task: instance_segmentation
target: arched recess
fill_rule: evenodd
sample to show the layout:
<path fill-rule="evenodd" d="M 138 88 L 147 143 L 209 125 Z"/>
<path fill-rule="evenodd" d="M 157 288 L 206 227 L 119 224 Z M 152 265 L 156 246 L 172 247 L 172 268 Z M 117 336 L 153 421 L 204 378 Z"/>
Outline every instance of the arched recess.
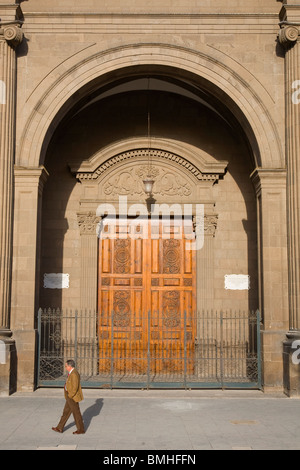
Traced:
<path fill-rule="evenodd" d="M 17 167 L 16 178 L 16 210 L 23 189 L 28 193 L 28 180 L 32 186 L 37 209 L 30 212 L 33 222 L 27 221 L 31 231 L 30 240 L 36 240 L 40 221 L 38 214 L 38 199 L 41 195 L 42 178 L 47 177 L 42 169 L 49 143 L 57 127 L 69 113 L 83 104 L 86 97 L 91 95 L 101 88 L 109 87 L 114 81 L 136 76 L 158 75 L 177 80 L 197 88 L 210 97 L 216 105 L 222 104 L 222 111 L 228 112 L 228 119 L 233 118 L 241 128 L 253 156 L 252 169 L 258 198 L 259 218 L 260 305 L 264 312 L 265 328 L 275 336 L 277 342 L 282 340 L 282 330 L 287 329 L 285 287 L 286 283 L 285 182 L 283 142 L 278 132 L 276 110 L 274 100 L 258 80 L 240 64 L 218 50 L 204 45 L 197 51 L 182 47 L 165 44 L 141 44 L 122 46 L 100 52 L 97 44 L 67 60 L 50 73 L 41 82 L 28 98 L 23 111 L 27 119 L 27 123 L 17 144 L 16 163 Z M 36 290 L 40 287 L 31 280 L 29 295 L 32 301 L 26 305 L 27 319 L 35 310 Z M 26 285 L 18 279 L 14 279 L 14 301 L 16 305 Z M 280 261 L 272 246 L 275 234 L 280 243 Z M 21 245 L 22 234 L 15 227 L 15 246 Z M 32 250 L 32 257 L 29 261 L 32 266 L 39 266 L 36 257 L 36 250 Z M 16 314 L 17 310 L 13 308 L 14 316 L 13 326 L 20 327 Z M 268 371 L 268 360 L 265 361 L 265 371 Z"/>
<path fill-rule="evenodd" d="M 164 44 L 137 44 L 122 46 L 104 51 L 99 51 L 97 45 L 78 55 L 69 59 L 50 73 L 39 85 L 29 97 L 23 112 L 28 116 L 26 125 L 17 147 L 16 164 L 22 166 L 37 167 L 43 164 L 48 144 L 55 129 L 64 116 L 86 95 L 107 84 L 114 79 L 136 74 L 138 69 L 154 67 L 163 70 L 164 76 L 172 76 L 191 83 L 210 95 L 217 101 L 222 103 L 236 119 L 243 129 L 253 153 L 256 167 L 281 168 L 285 167 L 282 143 L 276 127 L 275 102 L 268 92 L 254 76 L 241 65 L 223 53 L 209 46 L 201 46 L 201 50 L 196 51 L 182 47 Z"/>

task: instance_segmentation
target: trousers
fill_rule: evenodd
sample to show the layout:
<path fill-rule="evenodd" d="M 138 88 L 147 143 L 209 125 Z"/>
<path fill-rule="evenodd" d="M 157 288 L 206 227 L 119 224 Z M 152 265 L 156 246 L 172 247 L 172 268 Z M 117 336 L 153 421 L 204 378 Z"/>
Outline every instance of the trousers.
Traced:
<path fill-rule="evenodd" d="M 72 413 L 74 418 L 76 426 L 78 431 L 83 432 L 84 432 L 84 426 L 82 416 L 80 410 L 79 403 L 74 401 L 72 398 L 66 397 L 66 401 L 61 418 L 58 425 L 57 424 L 57 428 L 63 431 L 64 427 L 70 416 Z"/>

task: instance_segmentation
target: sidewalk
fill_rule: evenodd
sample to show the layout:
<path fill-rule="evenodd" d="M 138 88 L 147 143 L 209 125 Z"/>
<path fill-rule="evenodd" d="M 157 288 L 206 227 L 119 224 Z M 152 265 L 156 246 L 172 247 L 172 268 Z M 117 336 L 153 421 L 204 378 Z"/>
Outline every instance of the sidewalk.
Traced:
<path fill-rule="evenodd" d="M 182 450 L 193 451 L 205 449 L 216 450 L 248 449 L 283 450 L 300 449 L 300 401 L 280 394 L 268 395 L 258 391 L 246 391 L 194 390 L 190 391 L 162 390 L 145 391 L 135 390 L 84 390 L 85 399 L 80 405 L 86 428 L 86 434 L 75 436 L 71 433 L 76 429 L 71 416 L 63 434 L 54 433 L 50 428 L 57 425 L 65 402 L 62 389 L 40 389 L 32 393 L 17 393 L 9 397 L 0 397 L 0 450 L 35 450 L 39 449 L 96 450 L 148 450 L 167 451 Z"/>

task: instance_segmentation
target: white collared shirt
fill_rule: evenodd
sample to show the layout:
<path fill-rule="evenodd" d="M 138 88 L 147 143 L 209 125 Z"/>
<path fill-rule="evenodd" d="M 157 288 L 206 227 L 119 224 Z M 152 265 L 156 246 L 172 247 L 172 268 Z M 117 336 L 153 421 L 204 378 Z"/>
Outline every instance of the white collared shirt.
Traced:
<path fill-rule="evenodd" d="M 66 381 L 67 382 L 69 376 L 72 372 L 74 369 L 73 367 L 68 373 L 68 376 Z M 65 390 L 67 391 L 66 383 L 65 384 Z"/>

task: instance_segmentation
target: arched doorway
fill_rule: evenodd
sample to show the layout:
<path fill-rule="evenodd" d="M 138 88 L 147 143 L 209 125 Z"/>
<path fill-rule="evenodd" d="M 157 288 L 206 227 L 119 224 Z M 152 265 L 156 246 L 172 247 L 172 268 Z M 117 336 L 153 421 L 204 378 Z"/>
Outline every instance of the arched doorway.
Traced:
<path fill-rule="evenodd" d="M 257 368 L 255 317 L 249 320 L 248 311 L 258 307 L 256 196 L 249 177 L 253 160 L 248 143 L 236 120 L 201 89 L 169 77 L 141 73 L 141 75 L 115 81 L 87 97 L 68 113 L 55 132 L 48 149 L 45 164 L 50 174 L 43 193 L 41 272 L 47 277 L 40 291 L 40 307 L 59 309 L 58 334 L 60 355 L 72 354 L 74 344 L 86 376 L 93 376 L 92 383 L 103 383 L 107 374 L 112 382 L 126 386 L 130 383 L 160 386 L 192 381 L 196 384 L 211 382 L 224 385 L 224 368 L 221 363 L 224 350 L 223 334 L 226 330 L 227 348 L 234 348 L 235 358 L 228 367 L 235 372 L 227 377 L 236 384 L 244 382 L 253 385 L 253 369 Z M 115 218 L 113 236 L 97 239 L 96 231 L 109 205 Z M 199 213 L 202 218 L 202 233 L 198 233 L 199 249 L 187 250 L 188 239 L 182 231 L 183 220 L 194 240 Z M 233 274 L 252 280 L 242 289 L 224 287 L 225 278 Z M 150 169 L 155 180 L 150 210 L 142 182 Z M 56 273 L 71 279 L 67 289 L 53 289 L 48 277 Z M 65 324 L 60 314 L 68 309 L 82 312 L 76 315 L 76 327 Z M 134 217 L 139 213 L 138 221 L 125 226 L 121 223 L 122 216 Z M 79 323 L 86 323 L 80 337 L 73 339 Z M 227 317 L 223 310 L 247 312 Z M 171 216 L 166 225 L 162 208 Z M 82 356 L 85 349 L 90 350 L 87 358 Z M 72 322 L 73 314 L 64 314 Z M 244 336 L 236 336 L 242 327 Z M 151 133 L 148 125 L 151 114 Z M 248 366 L 251 359 L 256 366 Z M 153 212 L 157 216 L 153 225 Z M 132 226 L 136 231 L 132 239 Z M 218 313 L 207 314 L 212 309 Z"/>
<path fill-rule="evenodd" d="M 185 159 L 197 168 L 196 162 L 202 161 L 204 167 L 195 171 L 205 172 L 205 155 L 212 156 L 215 161 L 223 161 L 225 147 L 230 153 L 224 157 L 228 164 L 223 179 L 206 181 L 209 188 L 199 185 L 194 203 L 207 202 L 207 242 L 197 255 L 196 266 L 205 274 L 196 278 L 202 280 L 196 289 L 197 309 L 232 307 L 233 294 L 235 305 L 259 306 L 262 312 L 267 348 L 263 359 L 265 384 L 281 383 L 282 358 L 268 353 L 278 351 L 287 328 L 286 307 L 286 261 L 285 190 L 285 167 L 282 144 L 277 131 L 272 98 L 266 89 L 244 68 L 218 50 L 203 45 L 198 51 L 172 45 L 154 44 L 136 44 L 98 51 L 98 44 L 69 59 L 46 77 L 27 100 L 23 113 L 29 118 L 18 143 L 15 174 L 15 220 L 28 220 L 25 231 L 15 224 L 15 264 L 19 263 L 18 249 L 23 246 L 25 238 L 31 242 L 27 260 L 31 267 L 30 275 L 24 280 L 15 275 L 13 280 L 12 329 L 33 336 L 38 306 L 52 305 L 76 309 L 90 299 L 94 306 L 98 280 L 89 273 L 94 272 L 95 246 L 87 236 L 97 223 L 95 212 L 86 212 L 95 198 L 87 179 L 74 176 L 80 168 L 85 175 L 84 162 L 88 162 L 90 174 L 97 169 L 89 165 L 98 161 L 100 165 L 111 158 L 135 149 L 126 145 L 127 137 L 137 135 L 145 139 L 146 127 L 143 119 L 135 123 L 128 114 L 137 95 L 147 94 L 141 83 L 149 78 L 155 83 L 156 111 L 160 129 L 166 131 L 155 137 L 166 141 L 159 149 Z M 250 289 L 242 292 L 225 289 L 229 296 L 224 300 L 224 276 L 237 273 L 246 276 L 251 264 Z M 69 289 L 43 290 L 43 276 L 48 273 L 71 274 Z M 107 117 L 122 104 L 123 110 L 116 120 L 106 121 L 100 130 L 98 117 L 105 120 L 105 113 L 101 112 L 91 122 L 88 104 L 108 111 Z M 85 114 L 85 133 L 78 127 L 68 134 L 70 121 L 74 122 Z M 273 250 L 274 234 L 282 247 L 279 253 Z M 68 276 L 59 278 L 59 286 L 68 284 Z M 161 127 L 164 122 L 173 122 L 178 115 L 175 126 Z M 42 234 L 42 259 L 39 255 L 39 240 Z M 130 106 L 124 105 L 130 96 L 135 97 Z M 118 136 L 118 141 L 106 140 L 110 136 Z M 102 139 L 102 146 L 97 147 L 97 138 Z M 124 132 L 131 124 L 133 133 Z M 82 247 L 89 256 L 81 257 Z M 40 200 L 44 186 L 43 209 Z M 214 167 L 213 174 L 223 174 Z M 93 139 L 85 139 L 93 131 Z M 182 125 L 186 132 L 182 140 Z M 22 301 L 26 289 L 26 304 Z M 73 160 L 77 154 L 77 168 Z M 110 128 L 114 131 L 100 134 Z M 115 98 L 122 95 L 121 103 Z M 240 233 L 233 236 L 234 228 Z M 146 149 L 145 142 L 139 149 Z M 196 157 L 192 148 L 197 147 Z M 214 131 L 215 139 L 209 139 Z M 96 159 L 100 148 L 100 160 Z"/>

